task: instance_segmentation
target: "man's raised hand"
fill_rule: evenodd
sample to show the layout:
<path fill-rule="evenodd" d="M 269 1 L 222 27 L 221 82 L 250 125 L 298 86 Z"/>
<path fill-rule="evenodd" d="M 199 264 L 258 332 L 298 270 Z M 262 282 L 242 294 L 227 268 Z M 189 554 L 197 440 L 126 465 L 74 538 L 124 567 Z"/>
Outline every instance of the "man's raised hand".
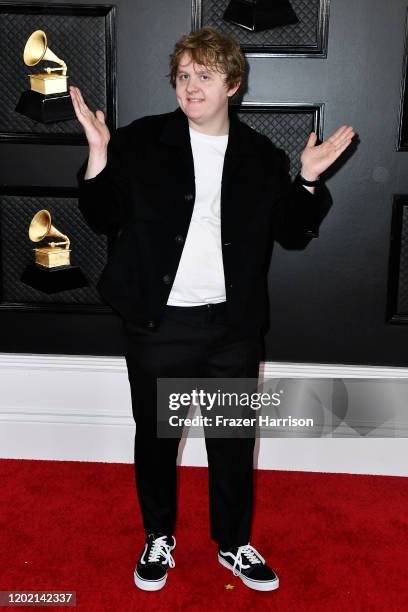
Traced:
<path fill-rule="evenodd" d="M 305 148 L 302 152 L 301 157 L 301 162 L 302 166 L 301 173 L 306 180 L 314 180 L 332 164 L 350 144 L 355 133 L 352 127 L 346 124 L 341 126 L 326 140 L 319 145 L 316 145 L 317 135 L 314 131 L 311 133 Z"/>
<path fill-rule="evenodd" d="M 79 88 L 71 85 L 69 89 L 73 106 L 78 120 L 81 124 L 84 130 L 90 149 L 99 150 L 106 149 L 110 138 L 110 133 L 108 128 L 105 123 L 104 113 L 100 110 L 96 110 L 94 114 L 86 104 Z"/>

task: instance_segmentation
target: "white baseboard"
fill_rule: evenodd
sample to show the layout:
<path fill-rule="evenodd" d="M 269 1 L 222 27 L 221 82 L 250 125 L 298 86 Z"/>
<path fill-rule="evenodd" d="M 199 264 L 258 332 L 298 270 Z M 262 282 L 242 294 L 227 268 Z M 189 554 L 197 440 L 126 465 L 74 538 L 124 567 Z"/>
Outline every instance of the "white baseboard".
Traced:
<path fill-rule="evenodd" d="M 116 462 L 133 463 L 134 426 L 125 359 L 121 357 L 76 356 L 0 353 L 0 458 L 11 458 Z M 336 438 L 264 438 L 257 442 L 255 465 L 260 469 L 269 469 L 407 476 L 406 453 L 406 439 L 396 437 L 380 437 L 389 435 L 387 422 L 375 423 L 368 416 L 365 423 L 377 433 L 370 437 L 360 438 L 350 437 L 350 421 L 346 427 L 336 429 Z M 408 379 L 408 368 L 370 367 L 322 364 L 267 363 L 261 365 L 260 378 L 371 378 Z M 179 463 L 183 465 L 207 465 L 203 439 L 189 438 L 180 445 Z M 400 422 L 401 431 L 408 429 L 406 422 Z"/>

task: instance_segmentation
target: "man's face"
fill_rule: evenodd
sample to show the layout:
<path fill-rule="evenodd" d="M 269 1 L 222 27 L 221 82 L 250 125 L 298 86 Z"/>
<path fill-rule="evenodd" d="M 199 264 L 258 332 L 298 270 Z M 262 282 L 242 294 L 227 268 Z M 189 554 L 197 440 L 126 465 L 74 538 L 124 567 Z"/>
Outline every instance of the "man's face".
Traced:
<path fill-rule="evenodd" d="M 211 70 L 201 65 L 193 63 L 190 53 L 185 51 L 180 58 L 176 80 L 176 97 L 181 108 L 190 120 L 197 125 L 205 128 L 216 124 L 228 114 L 228 100 L 239 87 L 239 83 L 229 90 L 225 83 L 225 75 L 215 70 Z"/>

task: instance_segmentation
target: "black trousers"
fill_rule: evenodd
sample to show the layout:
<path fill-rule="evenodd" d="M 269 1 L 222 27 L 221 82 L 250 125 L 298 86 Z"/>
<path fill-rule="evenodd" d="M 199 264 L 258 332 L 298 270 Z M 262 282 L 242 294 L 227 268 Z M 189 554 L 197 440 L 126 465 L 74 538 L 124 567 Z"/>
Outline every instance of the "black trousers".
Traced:
<path fill-rule="evenodd" d="M 160 328 L 155 332 L 124 323 L 125 354 L 131 391 L 133 417 L 136 423 L 134 459 L 136 485 L 145 531 L 173 534 L 176 520 L 176 460 L 178 452 L 179 438 L 161 438 L 157 436 L 156 404 L 157 396 L 156 378 L 228 377 L 257 378 L 263 347 L 261 336 L 239 339 L 234 337 L 225 322 L 225 302 L 220 304 L 189 307 L 167 306 Z M 247 544 L 249 540 L 253 497 L 253 454 L 255 438 L 205 438 L 208 461 L 209 475 L 210 536 L 223 548 Z"/>

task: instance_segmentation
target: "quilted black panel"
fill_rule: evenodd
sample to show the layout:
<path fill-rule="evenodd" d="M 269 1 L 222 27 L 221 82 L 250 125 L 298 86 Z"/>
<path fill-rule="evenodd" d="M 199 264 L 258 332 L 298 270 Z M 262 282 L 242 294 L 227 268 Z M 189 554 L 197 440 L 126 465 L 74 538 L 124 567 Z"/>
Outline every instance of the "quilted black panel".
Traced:
<path fill-rule="evenodd" d="M 319 46 L 319 34 L 321 30 L 323 17 L 328 11 L 328 0 L 290 0 L 293 9 L 300 23 L 283 26 L 260 32 L 253 32 L 223 20 L 223 15 L 229 3 L 229 0 L 193 0 L 193 29 L 208 25 L 212 26 L 235 39 L 243 48 L 262 47 L 306 47 L 315 48 Z M 325 48 L 319 50 L 325 52 Z"/>
<path fill-rule="evenodd" d="M 398 147 L 399 151 L 408 151 L 408 30 L 406 30 L 405 50 L 404 51 L 403 85 L 401 89 L 400 113 L 399 122 Z M 407 18 L 408 20 L 408 13 Z"/>
<path fill-rule="evenodd" d="M 399 271 L 398 284 L 398 291 L 397 312 L 400 314 L 408 314 L 408 206 L 403 206 L 401 234 Z"/>
<path fill-rule="evenodd" d="M 305 146 L 311 131 L 315 131 L 315 109 L 301 111 L 294 111 L 278 112 L 272 109 L 268 112 L 246 111 L 244 110 L 237 113 L 240 119 L 258 131 L 268 136 L 277 147 L 284 150 L 287 154 L 290 160 L 290 173 L 293 179 L 300 169 L 300 155 Z M 319 134 L 319 127 L 316 132 Z"/>
<path fill-rule="evenodd" d="M 96 235 L 84 224 L 82 216 L 78 208 L 76 199 L 59 197 L 33 197 L 17 195 L 3 195 L 0 202 L 1 260 L 2 267 L 1 284 L 1 304 L 14 303 L 27 303 L 90 304 L 101 304 L 102 302 L 96 289 L 92 286 L 48 295 L 26 285 L 19 280 L 26 266 L 34 261 L 33 248 L 47 243 L 32 243 L 28 236 L 29 223 L 36 212 L 41 209 L 47 209 L 51 213 L 52 223 L 58 230 L 67 235 L 71 241 L 71 264 L 80 266 L 90 284 L 94 285 L 104 267 L 106 256 L 107 241 L 105 237 Z"/>
<path fill-rule="evenodd" d="M 83 93 L 89 106 L 93 109 L 99 108 L 106 114 L 108 97 L 106 75 L 107 66 L 106 33 L 106 19 L 104 15 L 46 14 L 28 14 L 10 11 L 0 6 L 0 58 L 0 106 L 2 110 L 0 114 L 0 132 L 6 133 L 59 134 L 82 134 L 82 128 L 77 119 L 44 125 L 14 111 L 22 91 L 30 89 L 28 74 L 40 72 L 47 66 L 56 67 L 54 63 L 42 62 L 32 67 L 26 66 L 23 60 L 23 52 L 27 40 L 33 31 L 40 29 L 45 31 L 50 49 L 67 64 L 68 84 L 78 85 Z"/>

